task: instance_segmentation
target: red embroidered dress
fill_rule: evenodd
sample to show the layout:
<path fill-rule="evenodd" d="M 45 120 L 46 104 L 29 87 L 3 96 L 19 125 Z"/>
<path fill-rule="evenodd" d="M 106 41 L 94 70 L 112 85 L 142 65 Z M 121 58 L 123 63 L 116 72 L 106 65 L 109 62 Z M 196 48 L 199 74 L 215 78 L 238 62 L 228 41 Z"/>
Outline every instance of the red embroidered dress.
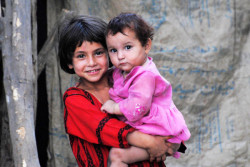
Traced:
<path fill-rule="evenodd" d="M 70 87 L 65 93 L 63 97 L 65 107 L 64 112 L 65 129 L 69 136 L 71 147 L 78 164 L 81 167 L 107 167 L 107 162 L 110 148 L 113 147 L 127 148 L 129 145 L 126 139 L 127 133 L 134 131 L 134 128 L 115 118 L 107 114 L 100 111 L 101 103 L 91 94 L 81 89 L 74 87 Z M 129 165 L 132 167 L 136 166 L 149 167 L 151 166 L 156 167 L 165 166 L 163 162 L 156 163 L 158 162 L 151 163 L 147 161 L 137 163 Z"/>

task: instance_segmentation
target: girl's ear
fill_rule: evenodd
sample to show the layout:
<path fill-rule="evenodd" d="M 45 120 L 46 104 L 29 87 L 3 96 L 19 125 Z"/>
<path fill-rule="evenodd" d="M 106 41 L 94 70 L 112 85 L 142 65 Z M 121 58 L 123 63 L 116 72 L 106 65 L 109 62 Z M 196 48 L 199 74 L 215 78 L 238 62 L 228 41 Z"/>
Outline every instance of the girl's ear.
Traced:
<path fill-rule="evenodd" d="M 152 40 L 149 38 L 145 46 L 145 53 L 148 54 L 151 49 L 152 44 Z"/>
<path fill-rule="evenodd" d="M 73 65 L 69 64 L 68 65 L 69 69 L 73 69 Z"/>

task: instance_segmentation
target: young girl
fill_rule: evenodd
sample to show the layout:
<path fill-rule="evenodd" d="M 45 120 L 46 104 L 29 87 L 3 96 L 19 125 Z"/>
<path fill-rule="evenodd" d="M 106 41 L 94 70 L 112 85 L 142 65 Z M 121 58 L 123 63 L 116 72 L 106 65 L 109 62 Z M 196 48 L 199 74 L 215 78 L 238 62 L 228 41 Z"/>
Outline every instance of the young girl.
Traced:
<path fill-rule="evenodd" d="M 59 36 L 59 51 L 58 55 L 60 59 L 60 63 L 61 67 L 66 73 L 78 75 L 80 79 L 78 84 L 74 87 L 68 88 L 65 92 L 63 97 L 64 103 L 64 120 L 66 132 L 69 136 L 71 147 L 79 167 L 89 167 L 98 166 L 107 167 L 107 163 L 109 154 L 110 147 L 126 148 L 132 145 L 146 149 L 153 157 L 157 157 L 158 161 L 162 156 L 162 160 L 166 159 L 165 152 L 171 154 L 179 148 L 180 144 L 164 143 L 169 137 L 154 136 L 142 133 L 121 121 L 113 117 L 106 113 L 101 112 L 101 107 L 103 103 L 109 99 L 109 90 L 110 86 L 108 69 L 109 65 L 108 57 L 106 49 L 105 32 L 107 24 L 99 18 L 88 16 L 74 16 L 69 19 L 65 19 L 60 27 Z M 156 167 L 165 166 L 163 161 L 155 162 L 150 163 L 149 160 L 137 163 L 145 167 L 152 166 Z M 135 163 L 130 167 L 137 166 Z"/>
<path fill-rule="evenodd" d="M 172 97 L 172 91 L 171 84 L 161 76 L 152 60 L 152 58 L 147 56 L 150 50 L 153 37 L 153 30 L 142 18 L 135 14 L 129 13 L 123 13 L 114 18 L 109 22 L 106 33 L 106 40 L 108 51 L 111 61 L 116 68 L 113 73 L 114 85 L 109 91 L 110 97 L 112 100 L 107 101 L 102 107 L 101 110 L 111 114 L 115 114 L 126 123 L 143 132 L 153 135 L 167 136 L 170 135 L 175 136 L 167 141 L 175 143 L 180 143 L 189 139 L 190 137 L 190 133 L 182 115 L 173 102 Z M 138 161 L 146 160 L 149 156 L 146 150 L 136 147 L 132 147 L 128 149 L 119 149 L 113 148 L 110 154 L 111 166 L 121 166 Z M 177 152 L 174 157 L 178 158 L 180 156 Z"/>

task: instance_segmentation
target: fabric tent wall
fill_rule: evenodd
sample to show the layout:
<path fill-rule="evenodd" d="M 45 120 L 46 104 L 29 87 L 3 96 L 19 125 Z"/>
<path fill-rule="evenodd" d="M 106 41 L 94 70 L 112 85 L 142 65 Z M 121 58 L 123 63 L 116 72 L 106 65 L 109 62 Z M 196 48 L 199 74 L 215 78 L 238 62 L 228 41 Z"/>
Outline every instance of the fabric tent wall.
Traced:
<path fill-rule="evenodd" d="M 163 76 L 172 83 L 174 101 L 184 116 L 192 135 L 190 139 L 186 144 L 188 148 L 187 153 L 178 160 L 170 157 L 166 161 L 167 166 L 201 166 L 205 167 L 216 166 L 225 166 L 236 167 L 249 165 L 249 128 L 250 86 L 250 37 L 249 33 L 250 25 L 250 5 L 249 0 L 215 0 L 211 1 L 207 0 L 178 1 L 172 0 L 109 0 L 97 1 L 84 0 L 66 1 L 48 1 L 48 32 L 52 33 L 53 28 L 59 18 L 63 8 L 80 14 L 95 15 L 107 21 L 121 12 L 129 11 L 138 13 L 155 28 L 155 34 L 153 42 L 153 47 L 150 53 Z M 49 53 L 46 66 L 47 86 L 50 117 L 50 126 L 49 157 L 48 166 L 77 166 L 69 146 L 69 142 L 64 130 L 63 119 L 63 108 L 62 95 L 67 88 L 74 85 L 76 77 L 66 74 L 60 69 L 57 57 L 57 39 L 56 43 Z"/>

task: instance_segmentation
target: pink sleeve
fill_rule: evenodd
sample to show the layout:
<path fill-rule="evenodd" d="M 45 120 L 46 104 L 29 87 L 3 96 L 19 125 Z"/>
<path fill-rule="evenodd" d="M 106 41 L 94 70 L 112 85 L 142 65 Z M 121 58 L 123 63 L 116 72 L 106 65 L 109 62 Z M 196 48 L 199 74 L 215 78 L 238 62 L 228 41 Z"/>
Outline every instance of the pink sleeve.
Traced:
<path fill-rule="evenodd" d="M 120 111 L 123 113 L 127 120 L 131 122 L 135 122 L 141 119 L 143 116 L 149 112 L 152 101 L 152 98 L 154 94 L 155 86 L 155 81 L 154 74 L 150 72 L 146 71 L 136 77 L 133 81 L 128 91 L 129 93 L 128 98 L 123 100 L 119 102 Z"/>

